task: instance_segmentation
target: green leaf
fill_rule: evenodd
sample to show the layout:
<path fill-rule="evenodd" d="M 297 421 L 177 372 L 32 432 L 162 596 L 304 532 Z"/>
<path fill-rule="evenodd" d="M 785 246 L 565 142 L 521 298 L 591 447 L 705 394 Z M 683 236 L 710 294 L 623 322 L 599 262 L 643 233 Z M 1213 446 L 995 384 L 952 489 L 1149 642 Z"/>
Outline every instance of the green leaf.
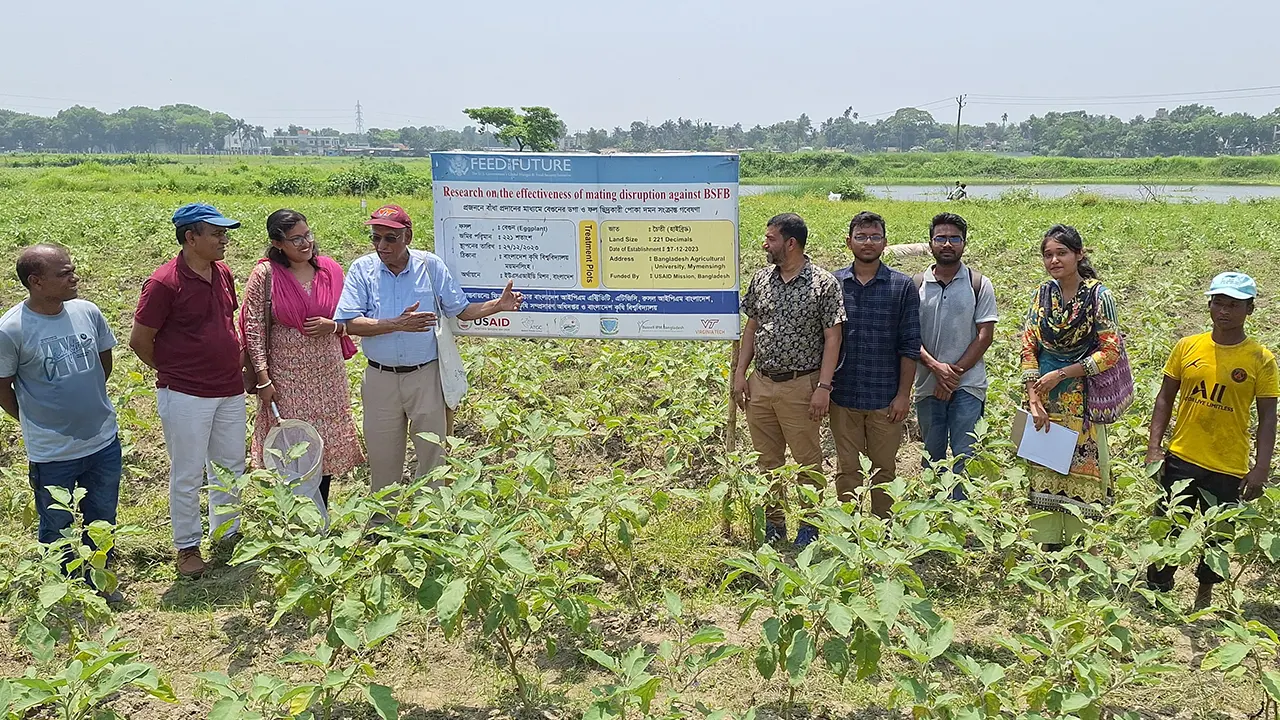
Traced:
<path fill-rule="evenodd" d="M 878 672 L 881 653 L 881 641 L 878 635 L 864 628 L 857 628 L 852 646 L 857 665 L 857 673 L 855 677 L 859 680 L 863 680 Z"/>
<path fill-rule="evenodd" d="M 210 711 L 208 716 L 208 720 L 239 720 L 245 712 L 246 708 L 244 702 L 236 698 L 225 697 L 215 702 Z"/>
<path fill-rule="evenodd" d="M 1280 701 L 1280 672 L 1268 669 L 1263 669 L 1260 681 L 1268 696 L 1273 700 Z"/>
<path fill-rule="evenodd" d="M 616 659 L 604 652 L 599 650 L 590 649 L 579 651 L 584 655 L 590 658 L 603 667 L 615 673 L 621 673 L 621 669 Z"/>
<path fill-rule="evenodd" d="M 425 577 L 417 592 L 417 599 L 421 607 L 426 610 L 430 610 L 434 609 L 442 594 L 443 587 L 437 579 L 433 577 Z"/>
<path fill-rule="evenodd" d="M 367 646 L 371 648 L 376 646 L 388 637 L 395 633 L 403 613 L 402 609 L 398 609 L 393 612 L 377 617 L 366 625 L 364 629 Z"/>
<path fill-rule="evenodd" d="M 827 603 L 826 612 L 826 619 L 836 633 L 843 638 L 848 636 L 852 629 L 853 617 L 851 609 L 847 606 L 835 600 L 832 600 Z"/>
<path fill-rule="evenodd" d="M 451 625 L 454 621 L 458 614 L 466 595 L 467 585 L 465 578 L 458 578 L 451 581 L 443 590 L 436 606 L 437 615 L 442 625 Z"/>
<path fill-rule="evenodd" d="M 536 569 L 530 557 L 528 552 L 523 546 L 517 545 L 513 545 L 500 552 L 501 559 L 512 569 L 527 575 L 532 575 L 536 573 Z"/>
<path fill-rule="evenodd" d="M 1230 575 L 1229 564 L 1229 557 L 1226 551 L 1219 547 L 1206 547 L 1204 555 L 1204 561 L 1206 565 L 1221 577 L 1227 577 Z"/>
<path fill-rule="evenodd" d="M 41 608 L 49 608 L 56 604 L 66 596 L 69 590 L 69 585 L 63 581 L 56 583 L 46 583 L 39 589 L 38 596 L 39 604 Z"/>
<path fill-rule="evenodd" d="M 56 650 L 56 640 L 48 628 L 33 616 L 28 616 L 23 626 L 22 639 L 23 646 L 41 663 L 47 663 L 52 661 Z"/>
<path fill-rule="evenodd" d="M 665 605 L 672 618 L 679 619 L 683 616 L 683 609 L 681 596 L 676 593 L 664 588 L 663 592 Z"/>
<path fill-rule="evenodd" d="M 1205 670 L 1220 669 L 1226 672 L 1239 665 L 1250 652 L 1250 647 L 1242 643 L 1226 643 L 1212 650 L 1204 657 L 1201 667 Z"/>
<path fill-rule="evenodd" d="M 1089 706 L 1092 702 L 1091 698 L 1081 693 L 1071 693 L 1063 698 L 1060 705 L 1059 710 L 1064 713 L 1072 713 L 1085 708 Z"/>
<path fill-rule="evenodd" d="M 931 660 L 940 656 L 951 646 L 954 635 L 954 621 L 946 619 L 930 630 L 928 635 L 926 649 Z"/>
<path fill-rule="evenodd" d="M 771 617 L 762 622 L 762 633 L 767 642 L 771 645 L 777 645 L 780 636 L 781 626 L 780 620 L 776 617 Z"/>
<path fill-rule="evenodd" d="M 850 669 L 850 657 L 847 643 L 842 638 L 828 638 L 823 645 L 822 654 L 824 661 L 834 674 L 843 682 Z"/>
<path fill-rule="evenodd" d="M 807 630 L 801 629 L 793 636 L 786 660 L 786 669 L 793 682 L 797 682 L 805 676 L 814 654 L 813 642 Z"/>
<path fill-rule="evenodd" d="M 370 684 L 364 687 L 364 694 L 374 708 L 381 720 L 398 720 L 399 704 L 389 687 L 377 684 Z"/>
<path fill-rule="evenodd" d="M 688 644 L 692 647 L 709 644 L 722 643 L 725 641 L 725 632 L 718 627 L 711 625 L 700 627 L 689 640 Z"/>
<path fill-rule="evenodd" d="M 758 650 L 754 661 L 757 670 L 762 677 L 766 680 L 771 679 L 775 673 L 777 668 L 777 664 L 776 657 L 771 647 L 767 646 L 761 646 Z"/>

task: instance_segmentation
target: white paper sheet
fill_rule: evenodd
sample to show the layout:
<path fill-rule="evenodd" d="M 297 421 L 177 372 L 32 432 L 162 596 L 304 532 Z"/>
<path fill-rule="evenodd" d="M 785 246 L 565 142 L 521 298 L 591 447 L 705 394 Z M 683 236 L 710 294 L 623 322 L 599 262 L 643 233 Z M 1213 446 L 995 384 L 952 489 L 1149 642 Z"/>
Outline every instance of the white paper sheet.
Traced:
<path fill-rule="evenodd" d="M 1078 439 L 1078 433 L 1060 424 L 1049 423 L 1049 432 L 1037 431 L 1030 415 L 1026 410 L 1019 409 L 1014 425 L 1015 433 L 1014 440 L 1017 445 L 1017 456 L 1053 470 L 1061 474 L 1068 474 L 1071 462 Z M 1017 431 L 1021 427 L 1020 435 Z"/>

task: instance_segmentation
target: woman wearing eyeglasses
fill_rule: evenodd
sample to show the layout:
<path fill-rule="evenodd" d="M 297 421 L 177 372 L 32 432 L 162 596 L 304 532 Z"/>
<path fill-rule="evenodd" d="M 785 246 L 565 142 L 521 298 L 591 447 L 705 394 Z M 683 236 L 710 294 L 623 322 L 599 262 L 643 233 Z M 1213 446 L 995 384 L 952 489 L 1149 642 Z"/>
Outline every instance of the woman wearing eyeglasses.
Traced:
<path fill-rule="evenodd" d="M 345 474 L 364 461 L 351 412 L 350 392 L 344 361 L 356 353 L 355 345 L 333 317 L 343 286 L 343 270 L 337 262 L 321 254 L 304 215 L 288 208 L 271 213 L 266 222 L 270 245 L 248 278 L 240 321 L 248 355 L 257 376 L 257 391 L 260 400 L 251 447 L 253 466 L 262 467 L 263 444 L 275 420 L 270 405 L 275 402 L 281 417 L 299 419 L 314 426 L 325 442 L 320 493 L 327 506 L 332 476 Z"/>
<path fill-rule="evenodd" d="M 1022 377 L 1028 393 L 1028 409 L 1037 430 L 1047 430 L 1051 421 L 1080 433 L 1067 475 L 1033 464 L 1029 475 L 1030 503 L 1035 511 L 1049 511 L 1031 523 L 1037 541 L 1053 549 L 1073 540 L 1081 529 L 1080 520 L 1066 508 L 1073 506 L 1088 518 L 1099 517 L 1098 505 L 1109 503 L 1112 493 L 1106 425 L 1087 421 L 1087 403 L 1095 403 L 1095 398 L 1086 398 L 1087 378 L 1098 376 L 1121 362 L 1121 346 L 1114 299 L 1089 262 L 1079 232 L 1071 226 L 1055 225 L 1045 234 L 1041 244 L 1042 262 L 1051 279 L 1040 285 L 1028 311 L 1022 341 Z"/>

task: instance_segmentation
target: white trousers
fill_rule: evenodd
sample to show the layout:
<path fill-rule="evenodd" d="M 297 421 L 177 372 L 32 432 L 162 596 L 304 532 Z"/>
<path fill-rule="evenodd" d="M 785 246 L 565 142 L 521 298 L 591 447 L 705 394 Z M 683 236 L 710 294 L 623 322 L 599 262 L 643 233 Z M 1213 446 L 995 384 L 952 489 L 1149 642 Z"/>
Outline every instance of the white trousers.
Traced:
<path fill-rule="evenodd" d="M 160 387 L 157 391 L 157 405 L 170 462 L 170 515 L 175 547 L 179 549 L 199 547 L 202 535 L 202 520 L 200 510 L 200 497 L 203 486 L 215 484 L 214 462 L 238 476 L 245 472 L 247 411 L 244 394 L 221 398 L 202 398 Z M 217 490 L 210 490 L 208 502 L 209 533 L 230 520 L 234 521 L 231 532 L 239 530 L 239 512 L 218 512 L 222 506 L 239 504 L 238 496 Z"/>

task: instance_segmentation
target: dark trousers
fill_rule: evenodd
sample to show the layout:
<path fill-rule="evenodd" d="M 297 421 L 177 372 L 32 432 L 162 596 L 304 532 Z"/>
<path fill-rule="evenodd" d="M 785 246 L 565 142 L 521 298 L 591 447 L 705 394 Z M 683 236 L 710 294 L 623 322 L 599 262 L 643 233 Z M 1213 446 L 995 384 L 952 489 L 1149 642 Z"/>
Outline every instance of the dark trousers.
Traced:
<path fill-rule="evenodd" d="M 1172 501 L 1172 488 L 1178 482 L 1189 479 L 1191 482 L 1177 501 L 1180 506 L 1197 508 L 1202 513 L 1215 506 L 1239 501 L 1241 478 L 1209 470 L 1181 459 L 1168 453 L 1158 480 L 1166 493 L 1165 507 Z M 1149 585 L 1164 591 L 1172 590 L 1177 566 L 1157 567 L 1153 565 L 1146 568 Z M 1197 565 L 1196 576 L 1201 584 L 1210 585 L 1222 582 L 1223 578 L 1207 566 L 1202 557 Z M 1163 506 L 1160 511 L 1163 515 L 1166 510 Z"/>
<path fill-rule="evenodd" d="M 52 543 L 61 539 L 63 530 L 71 526 L 74 517 L 69 513 L 54 506 L 48 487 L 60 487 L 73 495 L 77 486 L 87 491 L 79 505 L 85 527 L 98 520 L 116 524 L 120 481 L 122 469 L 121 445 L 118 438 L 104 448 L 88 456 L 74 460 L 39 463 L 29 463 L 29 479 L 34 493 L 37 512 L 39 518 L 38 537 L 41 543 Z M 83 536 L 83 542 L 90 547 L 95 547 L 86 531 Z"/>

